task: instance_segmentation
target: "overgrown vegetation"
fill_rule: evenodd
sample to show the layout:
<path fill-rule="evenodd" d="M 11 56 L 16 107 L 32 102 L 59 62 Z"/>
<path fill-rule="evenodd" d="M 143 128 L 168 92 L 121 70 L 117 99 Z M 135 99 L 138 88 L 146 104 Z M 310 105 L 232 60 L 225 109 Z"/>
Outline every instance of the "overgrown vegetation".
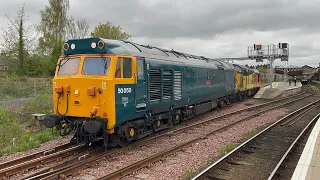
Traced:
<path fill-rule="evenodd" d="M 2 106 L 0 108 L 0 131 L 1 133 L 0 144 L 2 148 L 0 150 L 0 156 L 10 154 L 12 153 L 25 151 L 32 148 L 36 148 L 40 146 L 40 144 L 49 141 L 53 138 L 51 130 L 46 129 L 42 130 L 38 129 L 35 131 L 34 126 L 31 127 L 27 122 L 32 122 L 28 121 L 21 123 L 22 120 L 16 117 L 8 107 Z"/>
<path fill-rule="evenodd" d="M 222 156 L 227 154 L 232 151 L 235 147 L 235 145 L 233 144 L 228 144 L 226 145 L 219 150 L 219 154 Z"/>
<path fill-rule="evenodd" d="M 193 178 L 196 174 L 194 171 L 187 171 L 180 179 L 184 180 L 188 180 Z"/>
<path fill-rule="evenodd" d="M 256 135 L 257 133 L 257 131 L 251 131 L 246 133 L 242 136 L 246 139 L 249 139 Z"/>
<path fill-rule="evenodd" d="M 45 91 L 38 91 L 40 92 L 31 99 L 26 101 L 24 105 L 21 109 L 13 111 L 9 107 L 5 106 L 0 106 L 0 143 L 1 147 L 3 147 L 0 151 L 0 156 L 9 154 L 28 150 L 32 148 L 36 148 L 40 146 L 40 144 L 49 141 L 53 139 L 53 135 L 55 136 L 56 134 L 55 130 L 52 135 L 52 130 L 43 127 L 39 125 L 39 122 L 33 119 L 32 114 L 36 113 L 51 114 L 53 106 L 52 105 L 52 98 L 50 94 Z"/>
<path fill-rule="evenodd" d="M 37 95 L 30 100 L 26 101 L 24 106 L 20 112 L 19 111 L 20 116 L 19 114 L 20 123 L 23 124 L 24 124 L 32 131 L 30 132 L 34 132 L 38 130 L 38 126 L 36 125 L 39 123 L 34 120 L 33 119 L 32 114 L 36 113 L 43 114 L 52 114 L 52 107 L 53 109 L 52 100 L 52 96 L 49 94 L 40 94 L 38 95 Z"/>

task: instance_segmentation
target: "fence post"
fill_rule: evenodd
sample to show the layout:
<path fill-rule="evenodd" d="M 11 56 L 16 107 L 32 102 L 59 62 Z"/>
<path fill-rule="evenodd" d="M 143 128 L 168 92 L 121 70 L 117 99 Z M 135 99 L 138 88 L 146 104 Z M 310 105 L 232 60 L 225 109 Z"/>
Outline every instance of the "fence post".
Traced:
<path fill-rule="evenodd" d="M 36 96 L 36 80 L 34 78 L 34 96 Z"/>

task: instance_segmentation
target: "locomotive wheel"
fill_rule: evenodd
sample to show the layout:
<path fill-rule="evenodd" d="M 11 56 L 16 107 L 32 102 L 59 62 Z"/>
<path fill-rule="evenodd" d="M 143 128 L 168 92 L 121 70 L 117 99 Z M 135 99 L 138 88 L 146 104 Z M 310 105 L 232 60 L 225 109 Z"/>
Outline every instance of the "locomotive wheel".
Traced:
<path fill-rule="evenodd" d="M 175 125 L 179 124 L 180 120 L 180 116 L 176 114 L 176 115 L 173 116 L 172 119 L 173 124 Z"/>

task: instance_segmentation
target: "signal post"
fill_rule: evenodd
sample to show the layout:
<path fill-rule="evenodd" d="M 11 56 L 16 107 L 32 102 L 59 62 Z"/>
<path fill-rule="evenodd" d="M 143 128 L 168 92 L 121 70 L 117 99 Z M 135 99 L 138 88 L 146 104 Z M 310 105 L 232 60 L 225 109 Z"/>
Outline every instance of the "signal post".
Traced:
<path fill-rule="evenodd" d="M 274 79 L 274 62 L 276 59 L 280 59 L 285 62 L 285 68 L 286 68 L 288 60 L 289 54 L 289 44 L 287 43 L 279 43 L 278 45 L 272 44 L 267 45 L 255 44 L 253 46 L 249 46 L 248 49 L 248 59 L 255 59 L 257 63 L 258 62 L 263 62 L 264 58 L 265 59 L 269 60 L 270 67 L 269 71 L 269 78 L 270 88 L 272 88 L 272 84 Z M 287 73 L 285 70 L 285 81 L 287 78 Z"/>

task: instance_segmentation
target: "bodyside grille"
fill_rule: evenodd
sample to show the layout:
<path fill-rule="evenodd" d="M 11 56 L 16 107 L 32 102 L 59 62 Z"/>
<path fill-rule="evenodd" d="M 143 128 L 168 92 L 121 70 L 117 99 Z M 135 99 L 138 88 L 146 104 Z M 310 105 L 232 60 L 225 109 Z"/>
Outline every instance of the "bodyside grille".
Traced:
<path fill-rule="evenodd" d="M 162 87 L 163 97 L 164 100 L 172 99 L 173 90 L 172 77 L 172 71 L 163 71 L 162 75 L 163 83 Z"/>
<path fill-rule="evenodd" d="M 175 100 L 179 100 L 181 99 L 181 95 L 182 81 L 182 75 L 181 71 L 174 71 L 174 98 Z"/>
<path fill-rule="evenodd" d="M 149 75 L 150 73 L 149 79 L 150 77 L 149 86 L 149 97 L 150 101 L 157 101 L 161 100 L 161 71 L 159 70 L 151 69 Z"/>

